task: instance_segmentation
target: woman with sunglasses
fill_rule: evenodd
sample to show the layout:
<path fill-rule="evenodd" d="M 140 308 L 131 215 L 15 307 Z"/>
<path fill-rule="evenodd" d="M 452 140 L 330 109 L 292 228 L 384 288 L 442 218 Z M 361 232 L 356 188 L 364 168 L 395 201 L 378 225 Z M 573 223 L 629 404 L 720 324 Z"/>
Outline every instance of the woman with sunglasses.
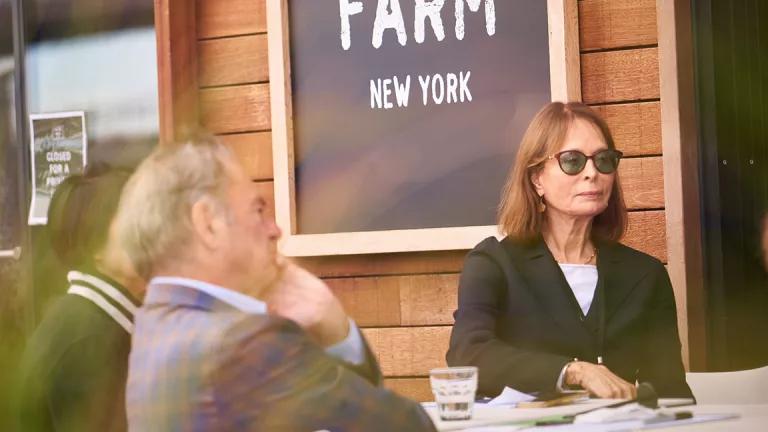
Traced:
<path fill-rule="evenodd" d="M 622 153 L 616 149 L 606 122 L 587 106 L 579 103 L 550 103 L 537 114 L 526 131 L 504 189 L 499 212 L 499 227 L 506 236 L 501 242 L 492 237 L 481 242 L 466 257 L 460 281 L 458 303 L 447 359 L 449 365 L 473 365 L 479 368 L 479 393 L 494 397 L 507 386 L 528 393 L 583 388 L 595 396 L 605 398 L 635 398 L 637 382 L 650 382 L 662 397 L 691 397 L 683 368 L 673 292 L 665 267 L 657 259 L 619 243 L 628 221 L 617 170 Z"/>

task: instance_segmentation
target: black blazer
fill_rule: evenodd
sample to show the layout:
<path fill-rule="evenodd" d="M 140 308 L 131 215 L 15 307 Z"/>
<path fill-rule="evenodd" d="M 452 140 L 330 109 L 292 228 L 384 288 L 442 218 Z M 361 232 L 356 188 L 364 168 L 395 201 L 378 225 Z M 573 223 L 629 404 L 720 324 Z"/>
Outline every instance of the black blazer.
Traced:
<path fill-rule="evenodd" d="M 562 272 L 542 239 L 527 244 L 514 241 L 508 237 L 500 242 L 491 237 L 478 244 L 466 257 L 460 281 L 458 305 L 446 360 L 450 366 L 473 365 L 479 368 L 479 393 L 491 396 L 498 395 L 506 385 L 524 392 L 553 390 L 564 365 L 575 358 L 595 363 L 599 354 L 610 370 L 629 382 L 650 382 L 661 397 L 693 397 L 686 382 L 677 327 L 675 300 L 669 277 L 662 263 L 653 257 L 617 243 L 598 244 L 598 284 L 589 312 L 585 318 Z"/>

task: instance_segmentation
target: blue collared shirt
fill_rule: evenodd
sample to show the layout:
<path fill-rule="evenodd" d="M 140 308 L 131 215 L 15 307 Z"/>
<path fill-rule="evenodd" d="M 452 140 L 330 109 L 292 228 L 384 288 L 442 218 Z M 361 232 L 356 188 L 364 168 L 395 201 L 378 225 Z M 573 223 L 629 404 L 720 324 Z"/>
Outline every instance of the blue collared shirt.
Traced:
<path fill-rule="evenodd" d="M 255 298 L 220 286 L 193 279 L 178 277 L 159 276 L 152 279 L 148 285 L 158 284 L 183 286 L 201 291 L 246 313 L 263 315 L 268 313 L 266 303 Z M 349 332 L 346 338 L 338 343 L 325 349 L 328 354 L 336 358 L 352 364 L 358 365 L 364 363 L 365 359 L 364 345 L 361 334 L 354 321 L 349 318 Z"/>

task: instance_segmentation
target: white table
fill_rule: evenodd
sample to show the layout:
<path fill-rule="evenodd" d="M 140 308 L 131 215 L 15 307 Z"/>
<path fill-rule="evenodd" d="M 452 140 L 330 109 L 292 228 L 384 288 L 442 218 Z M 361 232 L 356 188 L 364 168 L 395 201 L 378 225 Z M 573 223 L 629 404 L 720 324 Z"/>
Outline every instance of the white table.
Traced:
<path fill-rule="evenodd" d="M 535 409 L 518 409 L 508 406 L 489 406 L 481 404 L 476 404 L 472 420 L 462 421 L 440 421 L 434 402 L 423 404 L 439 431 L 470 430 L 477 428 L 496 426 L 498 431 L 519 429 L 513 423 L 535 420 L 550 416 L 558 416 L 579 413 L 592 408 L 603 406 L 616 402 L 616 400 L 592 400 L 567 406 Z M 693 415 L 718 414 L 737 414 L 738 418 L 714 422 L 690 424 L 686 425 L 684 421 L 674 427 L 655 428 L 651 430 L 680 432 L 691 431 L 768 431 L 768 405 L 692 405 L 666 409 L 670 411 L 691 411 Z M 526 431 L 541 431 L 550 432 L 577 430 L 571 426 L 551 426 L 549 427 L 527 428 Z M 660 404 L 664 405 L 681 402 L 678 400 L 661 399 Z M 601 430 L 595 426 L 585 430 Z"/>
<path fill-rule="evenodd" d="M 700 405 L 689 407 L 681 407 L 680 410 L 687 410 L 693 412 L 694 416 L 705 414 L 726 414 L 730 413 L 739 415 L 740 418 L 715 422 L 700 423 L 682 426 L 654 429 L 657 431 L 671 431 L 678 432 L 701 431 L 764 431 L 768 430 L 768 405 L 764 404 L 760 405 Z"/>

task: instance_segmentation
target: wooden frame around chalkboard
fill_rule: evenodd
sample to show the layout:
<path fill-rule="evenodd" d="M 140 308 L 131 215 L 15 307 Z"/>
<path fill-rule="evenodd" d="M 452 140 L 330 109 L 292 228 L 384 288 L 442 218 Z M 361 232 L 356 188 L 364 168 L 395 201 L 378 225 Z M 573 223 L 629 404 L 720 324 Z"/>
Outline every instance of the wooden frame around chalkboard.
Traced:
<path fill-rule="evenodd" d="M 477 226 L 315 234 L 296 234 L 295 163 L 294 158 L 289 24 L 287 0 L 266 0 L 267 18 L 274 178 L 275 214 L 276 220 L 283 232 L 281 247 L 282 253 L 289 256 L 318 256 L 398 252 L 470 249 L 486 236 L 500 236 L 495 225 Z M 549 35 L 550 73 L 552 100 L 565 101 L 581 101 L 580 65 L 577 0 L 547 0 Z"/>

